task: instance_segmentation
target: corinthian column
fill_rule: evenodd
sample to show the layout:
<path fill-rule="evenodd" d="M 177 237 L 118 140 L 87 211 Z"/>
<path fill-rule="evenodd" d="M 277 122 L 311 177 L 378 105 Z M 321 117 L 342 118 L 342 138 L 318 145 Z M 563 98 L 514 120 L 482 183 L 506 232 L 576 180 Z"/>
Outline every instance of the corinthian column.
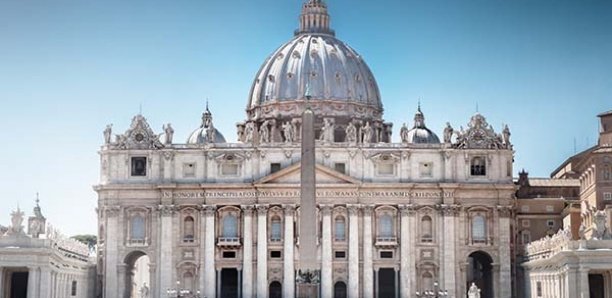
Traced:
<path fill-rule="evenodd" d="M 204 277 L 204 285 L 203 292 L 205 297 L 216 297 L 216 281 L 215 277 L 216 273 L 215 262 L 215 216 L 216 206 L 212 205 L 204 205 L 203 209 L 205 220 L 205 228 L 204 251 L 204 260 L 205 264 L 203 273 Z"/>
<path fill-rule="evenodd" d="M 373 255 L 372 250 L 372 213 L 374 206 L 372 205 L 365 205 L 363 208 L 363 298 L 369 298 L 373 297 L 374 293 L 373 281 L 373 264 L 372 259 Z"/>
<path fill-rule="evenodd" d="M 242 270 L 243 274 L 242 281 L 242 293 L 244 297 L 253 297 L 253 260 L 252 256 L 253 248 L 253 235 L 252 218 L 253 210 L 254 206 L 250 205 L 243 205 L 242 207 L 244 220 L 243 237 L 244 244 L 243 245 L 243 263 Z"/>
<path fill-rule="evenodd" d="M 410 228 L 409 213 L 413 211 L 412 205 L 399 205 L 400 213 L 400 230 L 401 234 L 400 239 L 400 293 L 404 296 L 408 297 L 412 291 L 411 278 L 410 274 L 412 273 L 413 263 L 411 245 L 411 239 L 416 236 Z"/>
<path fill-rule="evenodd" d="M 257 298 L 266 298 L 268 286 L 267 281 L 267 213 L 268 205 L 256 205 L 257 213 L 257 220 L 258 218 L 257 227 L 258 231 L 257 236 Z"/>
<path fill-rule="evenodd" d="M 443 287 L 450 291 L 456 288 L 455 276 L 456 270 L 455 247 L 456 238 L 455 235 L 455 221 L 456 215 L 459 209 L 459 205 L 442 205 L 443 225 L 442 229 L 443 233 L 443 253 L 444 266 Z M 508 289 L 510 289 L 510 284 L 508 284 Z M 504 295 L 499 297 L 505 297 Z"/>
<path fill-rule="evenodd" d="M 349 248 L 348 246 L 349 261 L 348 268 L 349 266 L 348 283 L 348 297 L 359 297 L 359 241 L 358 237 L 359 233 L 358 220 L 358 215 L 360 206 L 355 204 L 347 205 L 349 216 Z"/>
<path fill-rule="evenodd" d="M 160 248 L 160 282 L 158 283 L 162 292 L 166 290 L 174 287 L 174 284 L 172 276 L 173 260 L 172 262 L 173 252 L 172 253 L 173 244 L 172 217 L 174 210 L 174 205 L 160 205 L 158 208 L 161 214 L 161 225 Z M 125 289 L 120 289 L 121 293 L 125 292 Z"/>
<path fill-rule="evenodd" d="M 104 287 L 105 297 L 110 297 L 119 296 L 120 290 L 118 290 L 117 270 L 118 260 L 118 241 L 119 237 L 117 236 L 119 232 L 118 225 L 120 210 L 120 206 L 107 206 L 104 210 L 104 214 L 107 222 L 106 233 L 104 237 L 106 241 L 105 246 L 105 255 L 106 259 L 105 272 L 105 283 Z M 56 296 L 60 288 L 57 286 L 59 282 L 59 278 L 56 276 L 55 280 L 54 291 Z"/>
<path fill-rule="evenodd" d="M 500 290 L 499 297 L 511 297 L 511 265 L 510 242 L 510 220 L 512 208 L 511 206 L 498 206 L 499 222 L 499 237 L 500 241 L 499 245 L 500 259 L 500 271 L 499 275 L 500 279 Z"/>
<path fill-rule="evenodd" d="M 283 297 L 292 298 L 295 296 L 295 282 L 294 259 L 294 231 L 293 227 L 294 217 L 294 205 L 287 204 L 289 205 L 283 205 L 284 213 L 284 235 L 283 239 L 284 249 L 283 274 Z"/>
<path fill-rule="evenodd" d="M 331 229 L 331 215 L 332 205 L 320 205 L 320 210 L 322 217 L 322 232 L 321 255 L 322 260 L 321 269 L 321 298 L 329 298 L 333 297 L 332 266 L 332 252 Z"/>

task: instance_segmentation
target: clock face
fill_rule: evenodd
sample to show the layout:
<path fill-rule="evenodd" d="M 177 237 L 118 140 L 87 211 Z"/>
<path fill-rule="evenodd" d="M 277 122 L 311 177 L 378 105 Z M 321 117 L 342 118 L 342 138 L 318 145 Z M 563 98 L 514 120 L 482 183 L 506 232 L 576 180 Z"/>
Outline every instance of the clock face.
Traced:
<path fill-rule="evenodd" d="M 142 142 L 144 139 L 144 135 L 141 133 L 137 133 L 135 136 L 135 140 L 138 142 Z"/>

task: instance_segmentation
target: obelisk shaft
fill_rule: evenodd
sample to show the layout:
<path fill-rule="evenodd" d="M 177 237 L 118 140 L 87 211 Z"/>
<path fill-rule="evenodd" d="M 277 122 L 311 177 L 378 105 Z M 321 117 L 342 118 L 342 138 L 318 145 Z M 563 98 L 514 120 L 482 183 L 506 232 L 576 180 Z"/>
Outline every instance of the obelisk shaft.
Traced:
<path fill-rule="evenodd" d="M 301 175 L 300 224 L 299 238 L 300 270 L 318 270 L 316 247 L 316 207 L 315 164 L 315 145 L 314 122 L 314 114 L 311 109 L 306 109 L 302 117 Z"/>
<path fill-rule="evenodd" d="M 320 269 L 317 260 L 316 231 L 317 224 L 316 207 L 315 155 L 314 112 L 308 107 L 302 115 L 301 182 L 300 217 L 299 240 L 299 270 L 296 285 L 297 298 L 315 298 L 319 296 L 319 275 Z"/>

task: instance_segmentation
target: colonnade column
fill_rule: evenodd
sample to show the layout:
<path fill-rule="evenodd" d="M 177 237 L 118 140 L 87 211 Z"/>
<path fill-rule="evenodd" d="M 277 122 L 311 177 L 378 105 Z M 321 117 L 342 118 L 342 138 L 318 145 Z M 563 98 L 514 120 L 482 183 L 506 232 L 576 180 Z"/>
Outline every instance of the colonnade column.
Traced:
<path fill-rule="evenodd" d="M 0 296 L 1 298 L 4 292 L 4 270 L 6 270 L 2 267 L 0 267 Z"/>
<path fill-rule="evenodd" d="M 294 211 L 295 207 L 291 203 L 283 206 L 284 212 L 284 235 L 283 239 L 284 249 L 283 274 L 283 297 L 290 298 L 295 297 L 295 281 L 294 258 Z"/>
<path fill-rule="evenodd" d="M 252 205 L 243 205 L 242 207 L 244 224 L 243 233 L 243 261 L 242 270 L 243 274 L 242 281 L 242 293 L 243 297 L 253 297 L 253 260 L 252 256 L 253 250 L 253 236 L 252 217 L 254 206 Z"/>
<path fill-rule="evenodd" d="M 216 205 L 204 205 L 205 228 L 204 251 L 204 259 L 205 265 L 203 269 L 204 281 L 203 296 L 212 298 L 216 297 L 216 290 L 217 286 L 216 283 L 215 252 L 215 237 L 216 233 L 215 226 L 215 217 Z"/>
<path fill-rule="evenodd" d="M 256 205 L 257 213 L 257 282 L 257 298 L 266 298 L 267 296 L 268 285 L 267 278 L 267 217 L 268 205 Z"/>
<path fill-rule="evenodd" d="M 117 297 L 118 295 L 117 273 L 118 257 L 118 246 L 117 248 L 119 237 L 117 237 L 119 232 L 118 227 L 118 219 L 120 212 L 120 206 L 105 206 L 103 219 L 104 217 L 106 220 L 106 234 L 104 238 L 106 242 L 105 245 L 105 270 L 104 274 L 105 278 L 104 297 Z M 59 287 L 56 285 L 60 282 L 56 272 L 54 290 L 54 295 L 58 294 Z"/>
<path fill-rule="evenodd" d="M 356 204 L 348 204 L 347 207 L 349 215 L 349 245 L 348 249 L 349 259 L 348 270 L 349 268 L 348 277 L 348 297 L 359 297 L 359 238 L 358 215 L 360 206 Z"/>
<path fill-rule="evenodd" d="M 374 207 L 373 205 L 364 205 L 363 208 L 363 298 L 369 298 L 374 297 L 374 288 L 373 265 L 372 258 L 373 260 L 372 241 L 372 214 Z"/>
<path fill-rule="evenodd" d="M 51 297 L 51 268 L 41 267 L 40 272 L 40 283 L 39 296 L 44 298 Z M 1 286 L 0 287 L 0 293 L 2 293 Z M 0 279 L 1 281 L 1 277 L 0 275 Z"/>
<path fill-rule="evenodd" d="M 160 240 L 159 271 L 159 290 L 161 294 L 165 291 L 174 287 L 174 284 L 172 276 L 174 266 L 173 265 L 173 249 L 174 239 L 172 218 L 175 209 L 174 205 L 160 205 L 158 209 L 159 209 L 161 216 L 161 231 Z"/>
<path fill-rule="evenodd" d="M 320 205 L 320 210 L 322 218 L 322 231 L 321 254 L 322 263 L 321 264 L 321 298 L 329 298 L 333 297 L 332 264 L 332 243 L 331 220 L 332 205 Z"/>
<path fill-rule="evenodd" d="M 400 294 L 404 297 L 409 297 L 413 291 L 411 284 L 410 275 L 413 261 L 411 252 L 410 239 L 416 236 L 410 229 L 409 216 L 409 212 L 413 212 L 412 205 L 399 205 L 400 213 L 400 288 Z"/>

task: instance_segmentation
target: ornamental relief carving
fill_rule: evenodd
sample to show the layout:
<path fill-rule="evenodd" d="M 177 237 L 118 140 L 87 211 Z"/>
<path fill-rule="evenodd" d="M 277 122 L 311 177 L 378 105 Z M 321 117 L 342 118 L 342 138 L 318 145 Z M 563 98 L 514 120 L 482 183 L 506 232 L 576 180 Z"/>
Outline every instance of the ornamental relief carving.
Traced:
<path fill-rule="evenodd" d="M 172 216 L 173 212 L 176 211 L 176 207 L 173 205 L 159 205 L 158 208 L 162 216 Z"/>

